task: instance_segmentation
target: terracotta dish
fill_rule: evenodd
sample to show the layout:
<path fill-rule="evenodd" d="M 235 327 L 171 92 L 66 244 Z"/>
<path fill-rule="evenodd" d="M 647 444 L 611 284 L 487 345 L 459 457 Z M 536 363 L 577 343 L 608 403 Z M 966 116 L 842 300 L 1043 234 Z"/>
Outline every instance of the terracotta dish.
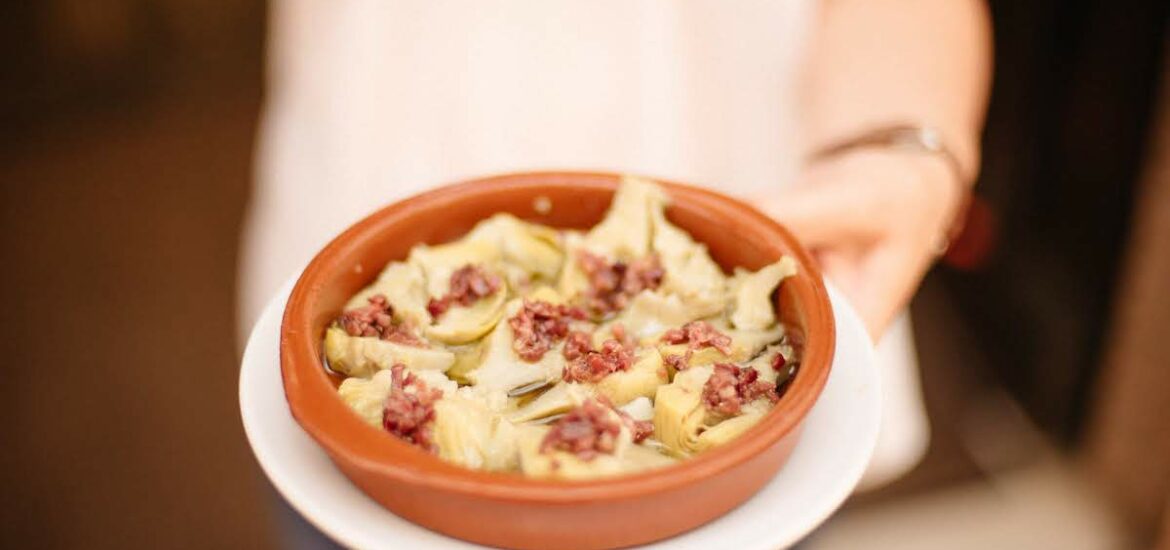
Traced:
<path fill-rule="evenodd" d="M 445 462 L 362 422 L 337 396 L 338 380 L 327 372 L 322 361 L 321 338 L 349 297 L 371 281 L 388 261 L 404 259 L 411 246 L 421 242 L 435 244 L 461 237 L 477 222 L 501 211 L 557 228 L 590 228 L 602 218 L 622 177 L 618 174 L 550 172 L 505 175 L 449 185 L 388 206 L 347 229 L 312 260 L 293 289 L 281 327 L 281 366 L 286 396 L 295 419 L 325 450 L 340 470 L 369 496 L 398 515 L 438 532 L 479 543 L 514 548 L 612 548 L 651 542 L 692 529 L 722 515 L 752 496 L 782 467 L 798 440 L 802 423 L 823 388 L 830 369 L 835 338 L 834 322 L 827 293 L 809 255 L 785 228 L 745 204 L 710 191 L 660 181 L 672 199 L 667 218 L 708 246 L 713 258 L 726 270 L 739 266 L 755 270 L 787 254 L 799 261 L 800 271 L 781 285 L 776 304 L 780 319 L 803 341 L 801 368 L 784 397 L 760 423 L 733 442 L 677 464 L 644 473 L 584 482 L 543 480 L 465 469 Z"/>

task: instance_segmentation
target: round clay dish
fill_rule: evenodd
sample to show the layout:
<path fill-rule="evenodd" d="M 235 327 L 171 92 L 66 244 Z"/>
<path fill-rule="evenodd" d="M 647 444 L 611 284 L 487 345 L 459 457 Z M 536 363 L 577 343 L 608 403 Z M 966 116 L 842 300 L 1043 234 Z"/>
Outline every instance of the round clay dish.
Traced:
<path fill-rule="evenodd" d="M 798 260 L 800 271 L 782 283 L 776 305 L 779 315 L 802 343 L 800 371 L 779 403 L 759 424 L 731 443 L 672 466 L 634 475 L 584 482 L 527 479 L 519 475 L 475 471 L 449 464 L 362 422 L 336 395 L 336 381 L 325 369 L 320 354 L 324 330 L 340 312 L 347 299 L 370 282 L 387 262 L 404 259 L 415 243 L 437 244 L 461 237 L 477 222 L 501 211 L 557 228 L 587 229 L 600 221 L 622 176 L 603 173 L 549 172 L 511 174 L 448 185 L 388 206 L 353 225 L 319 252 L 301 275 L 286 306 L 281 329 L 281 367 L 286 397 L 294 417 L 347 477 L 373 499 L 400 516 L 444 534 L 487 545 L 520 548 L 613 548 L 645 543 L 675 535 L 719 517 L 750 497 L 780 469 L 796 444 L 803 420 L 826 383 L 836 335 L 828 296 L 811 258 L 788 231 L 771 219 L 739 201 L 700 188 L 660 181 L 671 198 L 666 217 L 708 246 L 713 258 L 726 270 L 739 266 L 755 270 L 787 254 Z"/>

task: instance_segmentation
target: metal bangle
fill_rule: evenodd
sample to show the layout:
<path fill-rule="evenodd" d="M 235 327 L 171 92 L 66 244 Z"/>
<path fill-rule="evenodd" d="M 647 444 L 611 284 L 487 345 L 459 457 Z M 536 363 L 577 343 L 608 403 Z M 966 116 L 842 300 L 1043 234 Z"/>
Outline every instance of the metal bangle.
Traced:
<path fill-rule="evenodd" d="M 822 160 L 861 148 L 882 147 L 895 148 L 937 155 L 947 163 L 957 180 L 965 183 L 967 179 L 956 155 L 946 146 L 939 131 L 931 127 L 906 124 L 897 124 L 876 128 L 831 144 L 814 152 L 811 160 Z"/>

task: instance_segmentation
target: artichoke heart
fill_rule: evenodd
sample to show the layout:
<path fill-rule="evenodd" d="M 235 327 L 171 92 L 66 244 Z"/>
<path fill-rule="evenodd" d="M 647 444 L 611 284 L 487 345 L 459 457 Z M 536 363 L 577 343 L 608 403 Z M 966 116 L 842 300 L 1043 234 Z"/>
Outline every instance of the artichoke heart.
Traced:
<path fill-rule="evenodd" d="M 452 346 L 448 348 L 454 355 L 454 361 L 452 366 L 446 371 L 446 375 L 457 382 L 462 385 L 468 385 L 472 383 L 468 378 L 468 374 L 477 368 L 481 361 L 481 356 L 483 348 L 482 342 L 476 342 L 469 344 L 456 346 Z"/>
<path fill-rule="evenodd" d="M 479 240 L 461 240 L 455 242 L 434 246 L 419 245 L 412 249 L 408 261 L 420 269 L 425 278 L 426 293 L 429 298 L 440 298 L 449 291 L 451 274 L 465 265 L 494 265 L 501 257 L 501 251 L 496 244 Z"/>
<path fill-rule="evenodd" d="M 766 399 L 758 399 L 745 405 L 741 413 L 729 418 L 709 412 L 702 402 L 702 390 L 712 372 L 712 367 L 694 367 L 678 373 L 673 383 L 659 387 L 655 401 L 655 436 L 672 455 L 682 458 L 705 451 L 728 442 L 737 437 L 760 421 L 772 407 Z"/>
<path fill-rule="evenodd" d="M 368 298 L 380 294 L 385 296 L 394 309 L 394 316 L 400 320 L 418 326 L 425 326 L 432 321 L 426 307 L 428 299 L 423 274 L 416 265 L 400 262 L 392 262 L 381 272 L 375 281 L 352 297 L 345 305 L 346 310 L 362 307 L 368 305 Z"/>
<path fill-rule="evenodd" d="M 725 334 L 731 338 L 730 354 L 725 354 L 715 347 L 704 347 L 693 351 L 688 361 L 688 366 L 697 366 L 708 365 L 720 362 L 729 362 L 740 363 L 757 356 L 767 346 L 781 339 L 783 335 L 783 327 L 779 325 L 763 330 L 738 330 L 728 328 L 725 323 L 713 322 L 715 329 Z M 659 344 L 658 349 L 663 356 L 672 355 L 685 355 L 688 349 L 688 344 Z"/>
<path fill-rule="evenodd" d="M 649 348 L 640 352 L 628 370 L 611 373 L 595 383 L 596 393 L 605 396 L 614 406 L 622 406 L 640 397 L 653 397 L 658 387 L 668 382 L 668 373 L 663 363 L 662 357 L 656 348 Z"/>
<path fill-rule="evenodd" d="M 578 263 L 578 252 L 585 249 L 584 242 L 584 236 L 579 232 L 569 231 L 564 234 L 566 257 L 557 284 L 558 293 L 568 300 L 574 300 L 589 288 L 589 282 L 588 278 Z"/>
<path fill-rule="evenodd" d="M 746 330 L 732 329 L 724 320 L 717 320 L 710 323 L 715 329 L 731 338 L 730 353 L 726 354 L 713 347 L 704 347 L 693 351 L 688 362 L 688 366 L 699 366 L 722 362 L 741 363 L 759 355 L 768 345 L 777 342 L 783 337 L 784 329 L 782 325 L 775 325 L 770 328 L 759 330 Z M 662 355 L 685 355 L 688 344 L 660 345 L 658 349 Z"/>
<path fill-rule="evenodd" d="M 777 324 L 765 329 L 722 329 L 732 338 L 732 357 L 734 361 L 739 362 L 745 361 L 760 354 L 767 346 L 781 340 L 785 332 L 783 325 Z"/>
<path fill-rule="evenodd" d="M 694 367 L 679 373 L 671 384 L 660 386 L 657 390 L 655 398 L 654 435 L 672 455 L 683 458 L 699 451 L 699 436 L 705 427 L 704 423 L 707 416 L 706 408 L 702 404 L 702 393 L 703 387 L 712 371 L 712 367 Z"/>
<path fill-rule="evenodd" d="M 344 379 L 338 389 L 338 393 L 341 399 L 368 424 L 381 428 L 383 419 L 383 406 L 392 387 L 392 374 L 388 369 L 375 373 L 370 379 L 353 377 Z"/>
<path fill-rule="evenodd" d="M 558 450 L 542 453 L 540 449 L 542 441 L 550 428 L 546 426 L 522 426 L 518 446 L 521 470 L 526 476 L 538 478 L 553 478 L 571 480 L 585 480 L 639 472 L 645 470 L 667 466 L 676 462 L 673 458 L 666 456 L 647 446 L 634 444 L 628 428 L 623 427 L 613 453 L 596 455 L 586 461 L 571 453 Z"/>
<path fill-rule="evenodd" d="M 495 471 L 514 470 L 518 464 L 516 429 L 510 422 L 496 415 L 480 401 L 457 394 L 440 400 L 435 405 L 434 440 L 439 448 L 439 456 L 445 460 L 465 467 Z"/>
<path fill-rule="evenodd" d="M 599 454 L 588 460 L 583 460 L 572 453 L 556 450 L 545 453 L 541 452 L 542 441 L 550 428 L 546 426 L 524 426 L 519 438 L 518 446 L 521 470 L 526 476 L 538 478 L 555 478 L 571 480 L 584 480 L 616 475 L 629 471 L 623 458 L 629 447 L 633 446 L 629 430 L 624 427 L 618 437 L 613 454 Z"/>
<path fill-rule="evenodd" d="M 518 448 L 521 470 L 526 476 L 536 478 L 555 478 L 571 480 L 583 480 L 616 475 L 622 473 L 621 460 L 615 455 L 599 455 L 586 462 L 573 454 L 561 451 L 542 453 L 540 449 L 544 438 L 550 428 L 546 426 L 524 426 L 519 436 Z M 630 437 L 626 434 L 626 445 Z"/>
<path fill-rule="evenodd" d="M 459 388 L 458 384 L 453 380 L 448 377 L 442 372 L 434 370 L 417 370 L 408 368 L 409 371 L 430 388 L 437 389 L 441 391 L 444 395 L 453 395 Z"/>
<path fill-rule="evenodd" d="M 367 423 L 381 429 L 384 403 L 393 386 L 392 372 L 388 369 L 379 371 L 369 378 L 350 377 L 343 380 L 338 389 L 339 397 Z M 411 371 L 428 387 L 438 389 L 445 395 L 452 395 L 458 386 L 438 371 Z"/>
<path fill-rule="evenodd" d="M 776 323 L 773 301 L 770 296 L 782 280 L 795 274 L 797 270 L 797 264 L 791 257 L 785 256 L 776 262 L 762 268 L 757 272 L 745 275 L 741 273 L 732 280 L 732 313 L 730 318 L 732 325 L 739 329 L 750 329 L 761 330 L 769 327 Z"/>
<path fill-rule="evenodd" d="M 474 385 L 492 391 L 507 391 L 541 381 L 557 381 L 561 376 L 565 360 L 561 351 L 563 344 L 559 344 L 545 353 L 541 359 L 535 362 L 528 362 L 521 359 L 513 349 L 514 335 L 510 324 L 506 321 L 497 322 L 495 327 L 483 341 L 482 358 L 480 365 L 465 376 Z M 506 303 L 504 317 L 509 318 L 515 315 L 523 306 L 523 299 L 514 299 Z"/>
<path fill-rule="evenodd" d="M 706 317 L 719 311 L 719 305 L 713 309 L 707 304 L 686 301 L 678 295 L 667 294 L 659 290 L 656 291 L 644 291 L 636 295 L 631 301 L 629 307 L 615 318 L 612 323 L 621 323 L 630 335 L 639 341 L 655 337 L 670 328 L 681 326 L 688 322 Z"/>
<path fill-rule="evenodd" d="M 371 375 L 379 370 L 388 369 L 397 364 L 402 364 L 415 371 L 433 370 L 442 372 L 451 367 L 455 359 L 453 352 L 440 349 L 415 347 L 382 340 L 375 337 L 354 337 L 349 335 L 342 329 L 336 326 L 326 329 L 324 345 L 326 357 L 332 370 L 349 376 L 364 377 Z"/>
<path fill-rule="evenodd" d="M 661 287 L 665 292 L 679 295 L 688 301 L 699 304 L 713 312 L 719 311 L 723 306 L 726 278 L 721 269 L 711 258 L 705 245 L 696 242 L 684 231 L 667 221 L 665 215 L 665 203 L 657 203 L 651 211 L 651 218 L 653 233 L 652 248 L 658 255 L 666 274 Z"/>
<path fill-rule="evenodd" d="M 504 313 L 504 307 L 506 300 L 506 290 L 500 289 L 489 296 L 482 298 L 469 306 L 464 307 L 456 305 L 443 313 L 436 324 L 426 328 L 425 335 L 429 338 L 451 345 L 464 344 L 478 339 L 493 329 Z"/>
<path fill-rule="evenodd" d="M 753 368 L 759 373 L 760 379 L 775 383 L 783 381 L 772 366 L 777 354 L 783 355 L 786 363 L 795 359 L 795 353 L 793 347 L 785 343 L 776 343 L 768 346 L 757 356 L 744 366 Z M 784 379 L 787 379 L 787 372 L 784 372 Z"/>
<path fill-rule="evenodd" d="M 692 350 L 687 362 L 688 367 L 711 365 L 715 363 L 735 361 L 731 356 L 726 355 L 718 349 L 713 347 L 704 347 L 696 350 Z M 682 343 L 684 344 L 663 344 L 659 345 L 658 350 L 663 357 L 674 355 L 675 356 L 685 356 L 690 344 Z M 733 346 L 733 356 L 735 349 Z"/>
<path fill-rule="evenodd" d="M 504 260 L 510 265 L 517 267 L 526 274 L 540 277 L 546 280 L 555 280 L 565 257 L 560 247 L 560 239 L 558 233 L 551 228 L 522 221 L 511 214 L 501 213 L 479 223 L 466 238 L 470 241 L 484 241 L 500 248 Z"/>
<path fill-rule="evenodd" d="M 509 418 L 514 422 L 522 422 L 540 419 L 565 412 L 581 404 L 587 398 L 596 395 L 604 396 L 615 406 L 622 406 L 638 399 L 646 399 L 652 397 L 659 386 L 667 382 L 667 372 L 657 351 L 651 347 L 639 355 L 628 370 L 611 373 L 597 383 L 576 383 L 564 382 L 557 384 L 515 411 Z"/>
<path fill-rule="evenodd" d="M 653 211 L 660 208 L 667 200 L 665 193 L 655 183 L 639 178 L 625 177 L 621 186 L 617 189 L 610 207 L 602 221 L 588 232 L 585 239 L 585 245 L 589 250 L 611 258 L 627 260 L 642 258 L 649 253 L 652 229 L 650 216 Z"/>

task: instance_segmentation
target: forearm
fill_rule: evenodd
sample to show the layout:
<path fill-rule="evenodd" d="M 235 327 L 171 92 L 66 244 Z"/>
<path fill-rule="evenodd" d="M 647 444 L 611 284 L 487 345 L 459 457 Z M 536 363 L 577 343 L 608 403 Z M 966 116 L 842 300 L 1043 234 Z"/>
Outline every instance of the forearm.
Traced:
<path fill-rule="evenodd" d="M 893 123 L 908 123 L 932 127 L 941 133 L 943 141 L 956 157 L 964 180 L 973 179 L 979 162 L 979 143 L 990 78 L 991 54 L 990 28 L 985 7 L 980 0 L 823 0 L 802 92 L 805 147 L 809 152 L 876 127 Z"/>

